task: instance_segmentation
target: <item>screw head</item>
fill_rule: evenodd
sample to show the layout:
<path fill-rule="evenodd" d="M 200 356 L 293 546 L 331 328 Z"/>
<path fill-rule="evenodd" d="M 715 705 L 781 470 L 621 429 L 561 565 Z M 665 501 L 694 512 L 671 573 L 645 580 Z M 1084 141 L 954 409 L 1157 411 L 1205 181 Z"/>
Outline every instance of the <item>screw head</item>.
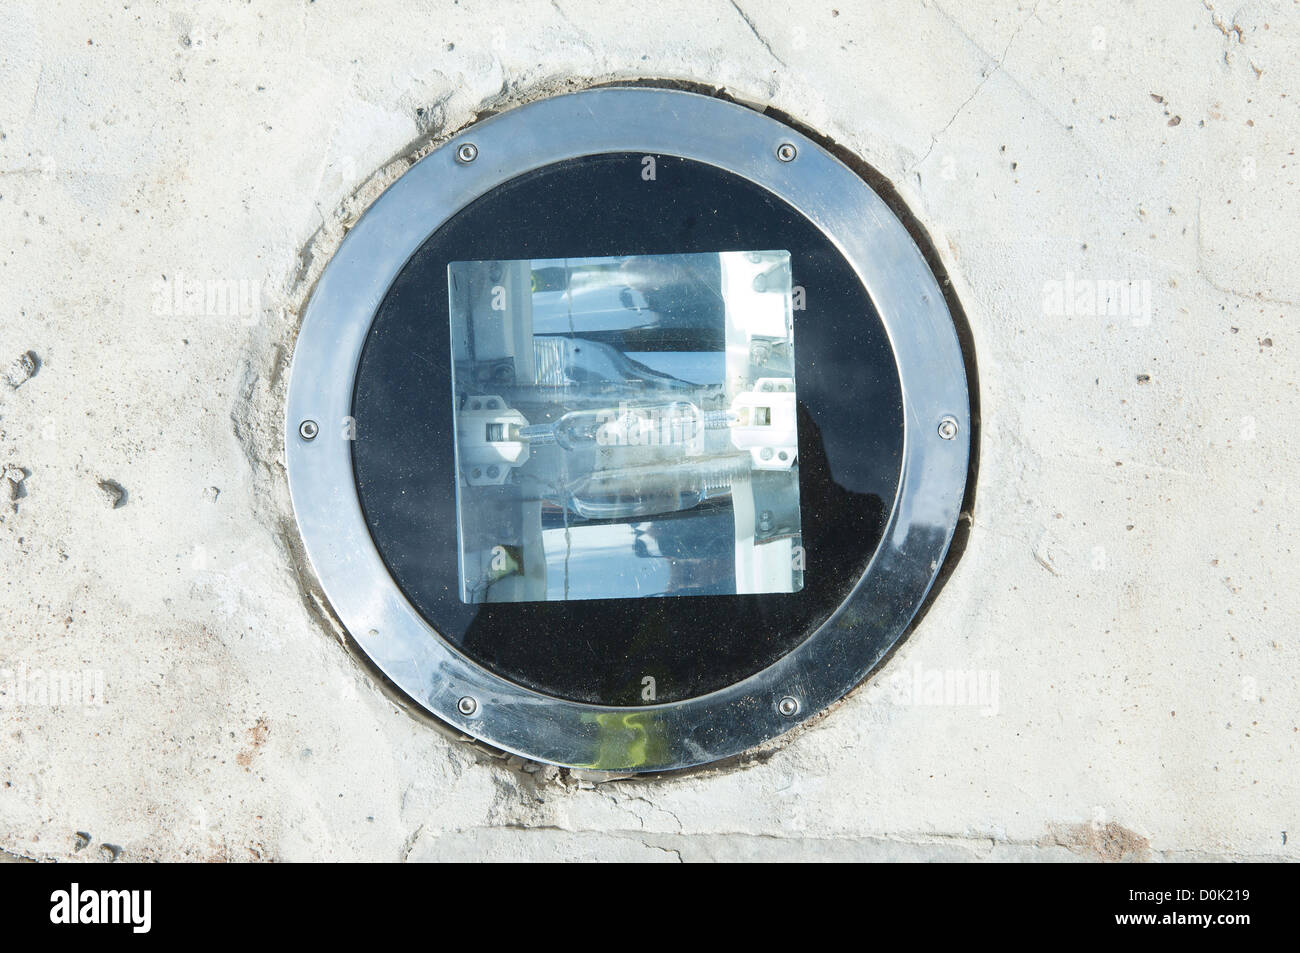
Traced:
<path fill-rule="evenodd" d="M 456 159 L 463 164 L 473 162 L 477 157 L 478 153 L 478 149 L 473 143 L 465 142 L 458 147 L 456 153 Z"/>
<path fill-rule="evenodd" d="M 800 709 L 800 703 L 794 696 L 785 696 L 778 702 L 778 710 L 784 716 L 791 717 L 798 713 Z"/>
<path fill-rule="evenodd" d="M 797 149 L 792 143 L 786 142 L 779 145 L 776 151 L 776 155 L 779 160 L 783 162 L 791 162 L 797 157 Z"/>
<path fill-rule="evenodd" d="M 938 433 L 941 438 L 947 440 L 952 440 L 957 436 L 959 428 L 957 420 L 953 417 L 949 416 L 945 416 L 939 421 L 938 428 Z"/>
<path fill-rule="evenodd" d="M 306 440 L 312 440 L 318 435 L 319 431 L 318 424 L 313 420 L 308 419 L 301 422 L 299 429 L 300 436 Z"/>
<path fill-rule="evenodd" d="M 465 696 L 460 698 L 457 704 L 457 709 L 462 715 L 469 716 L 474 714 L 477 709 L 477 703 L 475 699 L 469 696 Z"/>

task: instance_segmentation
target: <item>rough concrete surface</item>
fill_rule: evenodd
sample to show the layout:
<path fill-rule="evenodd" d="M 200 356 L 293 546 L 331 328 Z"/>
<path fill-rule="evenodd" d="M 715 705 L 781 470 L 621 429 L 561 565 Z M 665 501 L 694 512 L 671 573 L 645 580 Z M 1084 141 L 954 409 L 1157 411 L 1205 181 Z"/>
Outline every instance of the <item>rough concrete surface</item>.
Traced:
<path fill-rule="evenodd" d="M 1300 830 L 1297 548 L 1297 319 L 1300 315 L 1299 8 L 1293 0 L 783 2 L 670 0 L 629 8 L 582 0 L 543 2 L 315 2 L 9 2 L 0 21 L 0 508 L 0 849 L 39 860 L 560 859 L 1293 859 Z M 887 178 L 933 240 L 969 318 L 979 366 L 981 466 L 967 550 L 922 622 L 883 670 L 825 717 L 737 763 L 669 778 L 602 782 L 504 760 L 447 735 L 379 683 L 337 630 L 299 553 L 280 449 L 286 371 L 304 297 L 350 221 L 416 156 L 483 111 L 594 83 L 644 76 L 700 82 L 793 116 L 859 155 Z M 984 689 L 972 698 L 930 687 L 969 675 Z"/>

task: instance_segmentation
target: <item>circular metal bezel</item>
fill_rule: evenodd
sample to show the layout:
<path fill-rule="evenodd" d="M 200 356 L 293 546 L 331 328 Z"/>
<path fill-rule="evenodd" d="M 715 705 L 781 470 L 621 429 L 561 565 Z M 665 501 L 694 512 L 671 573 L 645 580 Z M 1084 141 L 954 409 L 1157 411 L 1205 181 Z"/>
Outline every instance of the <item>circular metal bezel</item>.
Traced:
<path fill-rule="evenodd" d="M 933 583 L 954 533 L 965 489 L 970 449 L 969 401 L 963 355 L 943 294 L 907 229 L 861 178 L 807 136 L 746 107 L 694 93 L 640 87 L 597 89 L 535 102 L 473 125 L 474 161 L 459 159 L 466 137 L 456 137 L 416 164 L 382 194 L 349 233 L 325 269 L 306 309 L 293 360 L 286 410 L 286 458 L 292 501 L 305 549 L 332 607 L 362 650 L 398 687 L 441 720 L 493 746 L 533 760 L 606 772 L 662 771 L 702 764 L 744 751 L 815 715 L 863 680 L 906 629 Z M 556 699 L 509 682 L 473 663 L 438 635 L 403 596 L 380 557 L 363 516 L 354 480 L 350 441 L 337 438 L 350 419 L 355 374 L 372 320 L 394 279 L 415 251 L 450 217 L 490 190 L 532 170 L 582 156 L 626 152 L 680 156 L 740 175 L 792 205 L 822 231 L 853 268 L 879 313 L 893 349 L 903 394 L 904 446 L 900 478 L 881 542 L 852 595 L 793 651 L 757 674 L 711 694 L 663 705 L 606 707 Z M 322 421 L 318 439 L 303 439 L 298 421 Z M 939 435 L 944 417 L 957 422 L 955 439 Z M 777 153 L 787 143 L 796 151 L 788 161 Z"/>

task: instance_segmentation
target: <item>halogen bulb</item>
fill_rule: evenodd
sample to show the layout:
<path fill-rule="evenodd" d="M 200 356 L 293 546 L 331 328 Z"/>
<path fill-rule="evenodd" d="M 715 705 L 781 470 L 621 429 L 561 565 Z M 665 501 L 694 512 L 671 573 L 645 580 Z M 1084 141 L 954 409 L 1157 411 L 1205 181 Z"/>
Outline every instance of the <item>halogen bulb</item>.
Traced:
<path fill-rule="evenodd" d="M 654 405 L 630 405 L 625 403 L 616 408 L 575 411 L 568 413 L 552 424 L 541 424 L 524 427 L 520 431 L 520 437 L 538 445 L 554 442 L 568 452 L 596 445 L 606 447 L 696 446 L 701 442 L 704 430 L 726 427 L 732 422 L 732 416 L 728 411 L 705 412 L 690 401 L 673 401 Z"/>
<path fill-rule="evenodd" d="M 704 411 L 691 401 L 679 400 L 653 404 L 631 405 L 569 412 L 553 423 L 520 427 L 519 437 L 536 447 L 553 443 L 566 452 L 570 477 L 559 502 L 584 519 L 625 519 L 687 510 L 712 497 L 729 493 L 733 478 L 749 469 L 745 457 L 726 439 L 721 453 L 705 454 L 705 431 L 730 429 L 739 423 L 733 410 Z M 606 451 L 597 457 L 590 451 Z"/>

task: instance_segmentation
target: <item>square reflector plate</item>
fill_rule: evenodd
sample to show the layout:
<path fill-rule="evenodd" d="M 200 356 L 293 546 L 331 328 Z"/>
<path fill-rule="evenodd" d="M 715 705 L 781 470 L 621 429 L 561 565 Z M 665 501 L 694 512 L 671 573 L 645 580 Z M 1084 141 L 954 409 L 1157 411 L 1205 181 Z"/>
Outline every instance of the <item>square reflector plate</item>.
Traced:
<path fill-rule="evenodd" d="M 790 256 L 785 250 L 492 261 L 452 261 L 448 267 L 459 557 L 460 597 L 466 604 L 794 592 L 803 588 Z"/>

